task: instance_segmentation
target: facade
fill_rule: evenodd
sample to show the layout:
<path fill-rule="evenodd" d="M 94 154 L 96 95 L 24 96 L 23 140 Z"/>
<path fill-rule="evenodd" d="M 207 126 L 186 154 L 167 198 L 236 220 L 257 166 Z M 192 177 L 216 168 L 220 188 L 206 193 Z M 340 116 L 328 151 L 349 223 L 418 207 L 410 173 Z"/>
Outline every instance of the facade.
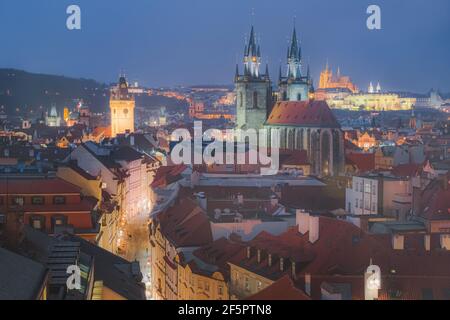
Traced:
<path fill-rule="evenodd" d="M 261 64 L 261 54 L 260 47 L 257 43 L 255 32 L 253 27 L 252 27 L 248 44 L 245 46 L 244 61 L 244 73 L 240 75 L 238 66 L 236 66 L 235 85 L 235 89 L 237 97 L 237 112 L 236 125 L 238 129 L 261 129 L 263 126 L 272 105 L 272 95 L 271 82 L 269 76 L 267 66 L 265 74 L 262 74 L 260 70 Z"/>
<path fill-rule="evenodd" d="M 15 179 L 4 179 L 0 180 L 0 209 L 5 216 L 6 222 L 5 233 L 8 235 L 6 239 L 12 240 L 17 244 L 23 235 L 22 230 L 24 225 L 28 225 L 37 230 L 50 234 L 57 234 L 64 231 L 68 231 L 80 236 L 89 241 L 95 241 L 99 230 L 95 215 L 98 205 L 97 199 L 88 197 L 83 197 L 80 188 L 70 183 L 58 178 L 19 178 Z"/>
<path fill-rule="evenodd" d="M 409 178 L 405 177 L 396 177 L 392 175 L 375 175 L 354 176 L 352 179 L 352 186 L 346 190 L 346 211 L 353 215 L 382 215 L 390 217 L 394 217 L 401 220 L 405 220 L 406 216 L 410 213 L 412 202 L 412 186 Z"/>
<path fill-rule="evenodd" d="M 45 124 L 50 127 L 59 127 L 61 124 L 61 118 L 58 114 L 57 110 L 55 106 L 52 106 L 50 113 L 47 113 L 45 119 Z"/>
<path fill-rule="evenodd" d="M 344 138 L 339 124 L 325 101 L 309 101 L 277 102 L 275 105 L 266 123 L 266 128 L 270 129 L 281 129 L 281 134 L 280 148 L 291 150 L 306 150 L 311 168 L 312 174 L 321 176 L 336 175 L 344 171 L 345 160 L 344 149 Z"/>
<path fill-rule="evenodd" d="M 132 133 L 134 132 L 135 121 L 134 117 L 135 107 L 135 101 L 133 96 L 129 93 L 128 88 L 128 84 L 125 77 L 121 76 L 119 80 L 119 85 L 111 90 L 110 106 L 111 118 L 111 137 L 115 137 L 117 134 Z"/>
<path fill-rule="evenodd" d="M 320 76 L 319 87 L 318 89 L 348 89 L 352 93 L 356 93 L 359 91 L 355 84 L 352 83 L 350 77 L 346 76 L 342 76 L 339 67 L 336 76 L 333 75 L 333 71 L 329 67 L 327 62 L 326 69 L 322 71 Z"/>

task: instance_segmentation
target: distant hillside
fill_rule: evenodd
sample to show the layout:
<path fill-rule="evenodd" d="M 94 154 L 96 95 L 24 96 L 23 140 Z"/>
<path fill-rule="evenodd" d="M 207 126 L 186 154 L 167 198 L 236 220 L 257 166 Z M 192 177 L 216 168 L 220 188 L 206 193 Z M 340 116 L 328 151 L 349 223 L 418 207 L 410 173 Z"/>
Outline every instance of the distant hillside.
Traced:
<path fill-rule="evenodd" d="M 99 83 L 93 80 L 83 79 L 77 79 L 60 76 L 37 74 L 11 69 L 0 69 L 0 106 L 5 106 L 8 114 L 16 114 L 16 108 L 20 108 L 20 114 L 29 110 L 39 110 L 40 105 L 47 109 L 54 104 L 61 110 L 65 106 L 73 106 L 73 99 L 81 99 L 95 111 L 103 111 L 107 109 L 109 91 L 107 85 Z"/>

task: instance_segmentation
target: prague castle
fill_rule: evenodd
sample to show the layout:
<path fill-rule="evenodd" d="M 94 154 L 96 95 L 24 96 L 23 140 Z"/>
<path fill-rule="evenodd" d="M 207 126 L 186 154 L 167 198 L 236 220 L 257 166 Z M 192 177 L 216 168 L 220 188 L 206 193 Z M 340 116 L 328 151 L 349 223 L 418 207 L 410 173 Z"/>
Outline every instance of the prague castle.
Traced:
<path fill-rule="evenodd" d="M 115 137 L 119 134 L 130 133 L 134 132 L 134 117 L 135 101 L 133 96 L 129 93 L 128 86 L 125 76 L 122 75 L 119 80 L 119 84 L 111 90 L 110 106 L 111 116 L 111 137 Z"/>
<path fill-rule="evenodd" d="M 351 81 L 350 77 L 346 76 L 342 76 L 340 72 L 340 68 L 338 68 L 337 75 L 334 77 L 333 72 L 329 67 L 327 62 L 326 69 L 321 72 L 319 84 L 319 89 L 347 89 L 353 93 L 358 93 L 358 88 Z"/>
<path fill-rule="evenodd" d="M 290 44 L 287 51 L 287 69 L 284 77 L 282 68 L 280 68 L 278 87 L 278 92 L 273 93 L 267 65 L 264 73 L 260 73 L 261 57 L 261 49 L 256 40 L 255 31 L 252 26 L 249 41 L 245 48 L 244 59 L 244 73 L 240 75 L 238 66 L 236 67 L 235 84 L 237 99 L 237 115 L 236 128 L 241 129 L 257 129 L 266 128 L 270 133 L 275 129 L 280 131 L 280 148 L 287 151 L 306 150 L 309 163 L 311 163 L 312 174 L 322 176 L 335 175 L 343 171 L 344 165 L 344 141 L 342 131 L 337 120 L 325 101 L 313 101 L 313 85 L 308 66 L 306 74 L 303 73 L 302 51 L 294 28 Z M 270 137 L 267 145 L 271 147 Z"/>

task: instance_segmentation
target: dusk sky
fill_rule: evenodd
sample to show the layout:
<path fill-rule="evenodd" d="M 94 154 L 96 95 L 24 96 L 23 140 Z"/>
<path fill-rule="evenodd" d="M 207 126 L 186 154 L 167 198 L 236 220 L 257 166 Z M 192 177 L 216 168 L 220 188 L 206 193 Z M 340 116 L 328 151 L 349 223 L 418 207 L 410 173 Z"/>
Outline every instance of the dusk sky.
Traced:
<path fill-rule="evenodd" d="M 161 86 L 207 84 L 232 84 L 236 61 L 241 65 L 244 48 L 244 35 L 248 34 L 253 20 L 260 41 L 264 61 L 269 62 L 272 79 L 276 80 L 280 63 L 285 64 L 287 41 L 291 34 L 295 15 L 298 34 L 302 42 L 304 60 L 310 63 L 313 76 L 317 84 L 320 71 L 328 60 L 333 68 L 340 67 L 343 74 L 351 76 L 358 86 L 366 88 L 369 81 L 380 82 L 384 89 L 425 92 L 434 87 L 450 93 L 450 0 L 309 0 L 76 0 L 0 0 L 0 37 L 2 41 L 0 52 L 0 67 L 10 67 L 35 72 L 90 78 L 107 82 L 116 81 L 120 70 L 124 69 L 130 81 L 137 80 L 146 86 Z M 66 29 L 66 7 L 71 4 L 80 5 L 82 12 L 82 31 L 70 31 Z M 382 11 L 382 31 L 369 31 L 366 26 L 366 10 L 369 4 L 378 4 Z M 252 19 L 252 8 L 256 14 Z"/>

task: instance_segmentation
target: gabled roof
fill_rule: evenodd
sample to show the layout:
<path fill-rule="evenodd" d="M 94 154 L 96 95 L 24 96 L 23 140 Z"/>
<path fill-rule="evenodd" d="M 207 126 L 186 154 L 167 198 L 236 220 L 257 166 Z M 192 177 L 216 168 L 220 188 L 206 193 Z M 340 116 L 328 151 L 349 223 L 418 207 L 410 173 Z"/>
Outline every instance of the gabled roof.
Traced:
<path fill-rule="evenodd" d="M 291 278 L 287 275 L 286 275 L 269 286 L 261 291 L 247 299 L 250 300 L 269 301 L 274 300 L 284 300 L 288 301 L 297 300 L 311 300 L 311 298 L 302 291 L 295 286 Z"/>
<path fill-rule="evenodd" d="M 276 103 L 265 125 L 275 125 L 303 127 L 339 128 L 341 128 L 335 116 L 325 101 L 317 101 L 312 100 L 308 101 L 284 101 Z"/>
<path fill-rule="evenodd" d="M 179 202 L 162 213 L 158 214 L 157 218 L 159 221 L 163 235 L 178 248 L 200 246 L 213 242 L 212 233 L 209 219 L 204 211 L 199 207 L 195 201 L 189 198 L 182 198 Z"/>
<path fill-rule="evenodd" d="M 0 247 L 0 300 L 32 300 L 36 299 L 43 284 L 47 273 L 46 269 L 43 265 L 25 257 L 16 254 Z"/>

